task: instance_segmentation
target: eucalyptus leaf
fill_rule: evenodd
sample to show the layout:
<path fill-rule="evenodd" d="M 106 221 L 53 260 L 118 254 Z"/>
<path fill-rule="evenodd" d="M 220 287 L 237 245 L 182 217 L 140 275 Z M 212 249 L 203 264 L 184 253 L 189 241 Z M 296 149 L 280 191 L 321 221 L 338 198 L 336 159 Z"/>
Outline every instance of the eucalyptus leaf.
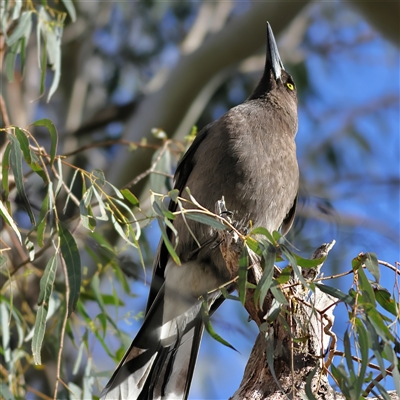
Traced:
<path fill-rule="evenodd" d="M 67 276 L 65 277 L 68 281 L 70 291 L 68 301 L 68 315 L 70 315 L 75 308 L 79 297 L 81 282 L 81 262 L 78 248 L 74 238 L 67 228 L 62 223 L 58 223 L 58 232 L 60 240 L 60 245 L 62 256 L 65 262 L 67 270 Z"/>

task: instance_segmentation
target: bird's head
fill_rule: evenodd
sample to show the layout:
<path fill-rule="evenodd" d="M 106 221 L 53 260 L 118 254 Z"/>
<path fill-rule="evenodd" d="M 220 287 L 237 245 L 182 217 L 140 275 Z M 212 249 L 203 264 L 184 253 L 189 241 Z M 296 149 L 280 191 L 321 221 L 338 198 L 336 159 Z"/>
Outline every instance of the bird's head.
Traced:
<path fill-rule="evenodd" d="M 296 86 L 291 75 L 285 70 L 279 54 L 278 49 L 270 24 L 267 21 L 267 45 L 265 69 L 262 77 L 258 85 L 248 100 L 265 98 L 279 105 L 285 105 L 288 111 L 293 112 L 297 116 L 297 97 Z"/>

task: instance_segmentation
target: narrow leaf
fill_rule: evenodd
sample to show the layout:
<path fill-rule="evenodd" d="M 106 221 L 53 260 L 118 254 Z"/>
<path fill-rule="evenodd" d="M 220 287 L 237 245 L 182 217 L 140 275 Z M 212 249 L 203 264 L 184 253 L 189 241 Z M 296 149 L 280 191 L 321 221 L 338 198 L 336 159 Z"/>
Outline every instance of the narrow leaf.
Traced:
<path fill-rule="evenodd" d="M 361 396 L 363 384 L 366 376 L 366 372 L 368 364 L 368 338 L 367 333 L 365 327 L 361 324 L 357 324 L 356 327 L 358 338 L 358 345 L 360 349 L 361 359 L 361 364 L 359 369 L 357 382 L 356 393 L 356 398 L 359 398 Z"/>
<path fill-rule="evenodd" d="M 25 134 L 19 127 L 15 126 L 13 126 L 16 137 L 19 143 L 26 162 L 28 163 L 26 164 L 31 164 L 32 162 L 28 139 Z"/>
<path fill-rule="evenodd" d="M 397 316 L 398 312 L 397 307 L 399 307 L 398 303 L 392 298 L 391 298 L 390 294 L 386 289 L 382 288 L 382 289 L 375 290 L 375 297 L 377 301 L 384 309 L 392 314 L 392 315 Z"/>
<path fill-rule="evenodd" d="M 106 179 L 105 181 L 105 176 L 103 171 L 99 169 L 94 169 L 92 172 L 92 174 L 95 178 L 96 179 L 96 183 L 101 187 L 102 187 L 105 185 Z"/>
<path fill-rule="evenodd" d="M 14 69 L 16 57 L 18 53 L 19 44 L 20 45 L 18 41 L 17 43 L 15 43 L 8 49 L 7 54 L 5 60 L 5 67 L 7 78 L 9 82 L 13 82 L 14 80 Z"/>
<path fill-rule="evenodd" d="M 246 287 L 248 271 L 249 261 L 249 256 L 247 246 L 244 246 L 241 254 L 239 259 L 238 280 L 238 286 L 239 298 L 242 304 L 245 304 L 246 294 Z"/>
<path fill-rule="evenodd" d="M 9 142 L 3 154 L 2 165 L 2 187 L 4 194 L 6 200 L 9 194 L 9 179 L 8 181 L 10 165 L 9 163 L 10 157 L 10 152 L 12 144 Z"/>
<path fill-rule="evenodd" d="M 52 293 L 54 283 L 56 274 L 57 266 L 57 256 L 55 253 L 49 260 L 47 264 L 43 275 L 40 281 L 40 291 L 38 301 L 39 306 L 44 304 L 47 308 L 48 306 L 49 300 Z"/>
<path fill-rule="evenodd" d="M 191 212 L 191 210 L 186 210 L 185 214 L 185 218 L 193 220 L 212 227 L 221 230 L 226 230 L 227 228 L 223 223 L 213 217 L 210 216 L 200 212 Z"/>
<path fill-rule="evenodd" d="M 0 201 L 0 213 L 8 225 L 12 228 L 19 240 L 22 245 L 22 239 L 19 231 L 13 219 L 9 213 L 7 209 L 1 200 Z"/>
<path fill-rule="evenodd" d="M 268 291 L 272 283 L 273 276 L 276 251 L 275 247 L 270 243 L 263 241 L 263 250 L 261 264 L 263 268 L 263 274 L 257 286 L 255 293 L 255 301 L 259 300 L 259 307 L 262 311 L 264 301 Z"/>
<path fill-rule="evenodd" d="M 41 365 L 41 350 L 45 332 L 46 325 L 46 321 L 48 310 L 45 306 L 39 306 L 36 317 L 34 328 L 34 332 L 31 346 L 32 350 L 32 353 L 35 365 Z"/>
<path fill-rule="evenodd" d="M 366 254 L 365 255 L 365 266 L 374 277 L 377 283 L 379 283 L 380 277 L 380 271 L 378 262 L 377 257 L 375 253 L 368 253 Z"/>
<path fill-rule="evenodd" d="M 37 126 L 45 126 L 49 132 L 50 134 L 51 143 L 50 154 L 50 166 L 52 167 L 53 165 L 57 150 L 58 140 L 58 134 L 56 129 L 52 121 L 48 119 L 40 119 L 32 124 L 32 125 Z"/>
<path fill-rule="evenodd" d="M 309 289 L 309 285 L 308 284 L 305 280 L 297 264 L 297 261 L 294 255 L 286 246 L 283 245 L 279 246 L 281 247 L 283 253 L 289 262 L 295 273 L 300 282 L 302 283 L 305 288 Z"/>
<path fill-rule="evenodd" d="M 351 296 L 344 293 L 338 289 L 334 288 L 330 286 L 317 283 L 315 283 L 315 287 L 316 286 L 323 292 L 328 294 L 328 295 L 332 296 L 345 303 L 350 305 L 354 304 L 354 300 Z"/>
<path fill-rule="evenodd" d="M 122 189 L 121 192 L 125 199 L 129 201 L 134 207 L 139 207 L 139 201 L 133 193 L 128 189 Z"/>
<path fill-rule="evenodd" d="M 213 339 L 235 351 L 237 351 L 232 345 L 215 332 L 213 328 L 210 320 L 207 301 L 203 301 L 201 306 L 203 322 L 204 322 L 204 326 L 206 330 L 210 335 Z"/>
<path fill-rule="evenodd" d="M 60 239 L 60 244 L 61 252 L 67 268 L 67 275 L 70 291 L 68 302 L 68 315 L 70 315 L 75 308 L 79 297 L 81 281 L 81 264 L 80 257 L 77 245 L 73 237 L 67 228 L 62 223 L 58 223 L 58 232 Z"/>
<path fill-rule="evenodd" d="M 70 17 L 72 22 L 75 22 L 76 20 L 76 13 L 75 8 L 72 1 L 70 0 L 62 0 L 63 3 Z"/>
<path fill-rule="evenodd" d="M 63 213 L 65 214 L 68 204 L 72 191 L 76 177 L 78 173 L 78 169 L 76 169 L 71 180 L 71 182 L 70 186 L 68 190 L 68 194 L 65 205 L 64 204 Z"/>
<path fill-rule="evenodd" d="M 262 235 L 266 237 L 272 244 L 277 245 L 277 243 L 271 233 L 265 228 L 261 227 L 257 227 L 250 232 L 250 235 Z"/>
<path fill-rule="evenodd" d="M 368 302 L 372 305 L 376 305 L 375 296 L 372 287 L 361 265 L 360 265 L 358 269 L 358 275 L 360 288 L 362 292 L 362 297 L 364 302 Z"/>
<path fill-rule="evenodd" d="M 11 167 L 14 174 L 15 181 L 18 193 L 22 199 L 31 222 L 33 226 L 36 224 L 34 215 L 30 206 L 25 190 L 23 182 L 22 161 L 21 150 L 20 145 L 17 139 L 12 135 L 8 135 L 12 143 L 10 154 Z"/>
<path fill-rule="evenodd" d="M 12 33 L 6 40 L 7 46 L 11 46 L 17 42 L 25 33 L 30 21 L 32 17 L 32 11 L 24 11 L 21 15 L 19 19 L 18 24 L 15 28 Z"/>
<path fill-rule="evenodd" d="M 163 240 L 166 247 L 169 253 L 173 259 L 176 264 L 180 266 L 181 264 L 180 260 L 177 254 L 176 253 L 174 248 L 169 238 L 164 225 L 163 224 L 161 219 L 157 218 Z"/>

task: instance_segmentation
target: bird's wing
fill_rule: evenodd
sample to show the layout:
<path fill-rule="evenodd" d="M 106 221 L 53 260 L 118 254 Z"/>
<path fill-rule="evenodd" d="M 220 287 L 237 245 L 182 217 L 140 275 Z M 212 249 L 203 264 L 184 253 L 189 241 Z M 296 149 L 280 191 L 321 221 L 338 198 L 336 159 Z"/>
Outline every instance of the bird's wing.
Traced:
<path fill-rule="evenodd" d="M 281 232 L 283 236 L 287 234 L 291 227 L 293 223 L 295 217 L 298 199 L 298 195 L 296 195 L 293 204 L 282 223 L 281 228 Z"/>
<path fill-rule="evenodd" d="M 188 178 L 192 171 L 195 164 L 194 155 L 200 145 L 208 134 L 214 122 L 204 127 L 198 134 L 192 144 L 182 158 L 177 167 L 174 178 L 175 183 L 173 187 L 179 191 L 180 195 L 185 189 Z M 155 258 L 153 268 L 153 274 L 146 310 L 146 314 L 150 309 L 159 291 L 163 284 L 165 279 L 164 275 L 166 266 L 169 258 L 169 253 L 165 245 L 163 240 L 161 240 Z M 171 200 L 169 204 L 169 211 L 173 212 L 176 211 L 177 204 Z M 167 227 L 167 234 L 170 235 L 171 231 Z"/>

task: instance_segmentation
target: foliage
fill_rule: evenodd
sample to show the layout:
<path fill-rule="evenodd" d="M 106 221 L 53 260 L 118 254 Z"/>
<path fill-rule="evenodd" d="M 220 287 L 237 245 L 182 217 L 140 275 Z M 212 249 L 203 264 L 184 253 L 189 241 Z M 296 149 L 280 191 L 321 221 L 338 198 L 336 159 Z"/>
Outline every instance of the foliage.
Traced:
<path fill-rule="evenodd" d="M 64 22 L 68 14 L 74 22 L 76 18 L 76 14 L 74 6 L 71 0 L 62 0 L 66 11 L 54 8 L 49 6 L 46 0 L 42 1 L 41 5 L 35 7 L 34 3 L 30 1 L 23 2 L 22 0 L 17 1 L 7 0 L 1 3 L 0 14 L 0 31 L 4 34 L 6 43 L 8 50 L 5 61 L 5 66 L 7 77 L 12 82 L 14 78 L 14 68 L 18 54 L 20 57 L 20 64 L 21 74 L 24 74 L 27 47 L 32 31 L 32 27 L 36 24 L 36 33 L 38 45 L 37 50 L 38 65 L 41 70 L 40 85 L 40 95 L 44 94 L 47 68 L 47 64 L 51 65 L 52 69 L 54 73 L 51 86 L 48 94 L 48 101 L 52 97 L 59 84 L 61 73 L 61 42 L 63 31 Z"/>

